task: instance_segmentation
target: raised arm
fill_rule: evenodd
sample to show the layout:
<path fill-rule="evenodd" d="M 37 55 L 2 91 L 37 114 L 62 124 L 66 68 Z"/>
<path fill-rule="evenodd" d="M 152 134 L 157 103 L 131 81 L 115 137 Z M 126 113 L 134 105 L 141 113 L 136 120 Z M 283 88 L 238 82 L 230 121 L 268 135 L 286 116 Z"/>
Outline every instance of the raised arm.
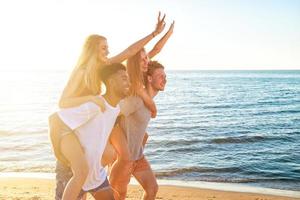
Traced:
<path fill-rule="evenodd" d="M 101 110 L 104 111 L 105 107 L 103 100 L 96 96 L 90 95 L 84 96 L 74 97 L 74 93 L 79 89 L 83 87 L 84 87 L 82 82 L 84 79 L 84 72 L 85 71 L 82 70 L 75 72 L 75 74 L 71 76 L 70 80 L 68 81 L 67 85 L 63 91 L 62 95 L 59 101 L 59 107 L 62 108 L 66 108 L 78 106 L 86 102 L 91 101 L 95 103 L 99 106 L 100 106 Z"/>
<path fill-rule="evenodd" d="M 130 57 L 134 55 L 140 50 L 150 41 L 157 35 L 162 32 L 165 26 L 165 20 L 164 22 L 165 16 L 165 14 L 161 19 L 160 16 L 161 16 L 160 12 L 159 12 L 157 25 L 154 31 L 145 37 L 143 38 L 131 45 L 126 49 L 117 55 L 108 59 L 109 63 L 117 63 L 122 62 Z"/>
<path fill-rule="evenodd" d="M 156 117 L 157 113 L 157 109 L 154 101 L 153 100 L 144 88 L 142 88 L 138 90 L 137 94 L 142 98 L 145 105 L 150 111 L 151 113 L 151 117 L 154 118 Z"/>
<path fill-rule="evenodd" d="M 172 34 L 173 32 L 175 22 L 174 20 L 166 34 L 158 41 L 154 47 L 148 54 L 148 55 L 150 59 L 152 58 L 160 52 Z"/>

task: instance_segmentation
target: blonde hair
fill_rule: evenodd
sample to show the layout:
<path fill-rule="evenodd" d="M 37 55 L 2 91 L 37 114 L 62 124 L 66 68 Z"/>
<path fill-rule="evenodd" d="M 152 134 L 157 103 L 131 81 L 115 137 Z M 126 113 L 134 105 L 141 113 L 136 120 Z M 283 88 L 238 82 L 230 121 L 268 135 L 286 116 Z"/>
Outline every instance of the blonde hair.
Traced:
<path fill-rule="evenodd" d="M 141 53 L 146 51 L 145 50 L 144 48 L 139 51 L 133 56 L 127 59 L 127 72 L 129 77 L 130 83 L 130 94 L 133 95 L 137 95 L 137 91 L 142 87 L 144 87 L 144 76 L 140 66 L 141 57 Z"/>
<path fill-rule="evenodd" d="M 75 68 L 72 73 L 71 78 L 80 70 L 84 70 L 84 78 L 81 85 L 82 85 L 81 89 L 87 88 L 93 95 L 97 95 L 97 94 L 101 93 L 101 81 L 99 77 L 100 77 L 98 73 L 99 69 L 105 64 L 99 57 L 99 45 L 101 41 L 106 40 L 106 38 L 102 36 L 98 35 L 90 35 L 86 40 L 83 47 L 82 51 Z M 77 89 L 80 90 L 80 88 Z M 80 91 L 77 92 L 80 93 Z"/>

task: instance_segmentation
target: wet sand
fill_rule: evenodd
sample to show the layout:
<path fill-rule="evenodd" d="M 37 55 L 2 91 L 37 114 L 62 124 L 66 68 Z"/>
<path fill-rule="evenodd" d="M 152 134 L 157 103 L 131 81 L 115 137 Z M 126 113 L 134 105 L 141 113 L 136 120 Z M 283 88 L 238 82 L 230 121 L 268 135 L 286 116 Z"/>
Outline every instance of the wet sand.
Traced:
<path fill-rule="evenodd" d="M 270 195 L 250 193 L 238 192 L 225 191 L 208 189 L 194 188 L 193 187 L 160 185 L 158 193 L 156 199 L 161 200 L 295 200 L 300 198 L 292 197 L 287 197 Z M 53 179 L 33 178 L 6 178 L 0 177 L 0 200 L 37 200 L 41 199 L 46 200 L 53 200 L 54 198 L 55 181 Z M 131 200 L 141 199 L 143 192 L 141 187 L 134 185 L 130 185 L 127 198 Z M 90 195 L 87 199 L 93 199 Z"/>

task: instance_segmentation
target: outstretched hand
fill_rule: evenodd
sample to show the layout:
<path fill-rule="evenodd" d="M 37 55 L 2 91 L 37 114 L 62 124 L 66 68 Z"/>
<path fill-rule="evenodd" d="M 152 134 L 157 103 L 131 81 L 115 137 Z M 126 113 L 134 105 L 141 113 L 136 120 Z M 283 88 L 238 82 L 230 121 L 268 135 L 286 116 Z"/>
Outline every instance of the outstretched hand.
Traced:
<path fill-rule="evenodd" d="M 169 28 L 168 32 L 171 34 L 172 34 L 174 29 L 175 21 L 173 21 Z"/>
<path fill-rule="evenodd" d="M 164 30 L 166 24 L 164 20 L 165 20 L 166 15 L 164 14 L 162 18 L 161 17 L 161 12 L 159 12 L 158 19 L 158 20 L 154 33 L 153 31 L 154 35 L 156 35 L 160 33 Z"/>

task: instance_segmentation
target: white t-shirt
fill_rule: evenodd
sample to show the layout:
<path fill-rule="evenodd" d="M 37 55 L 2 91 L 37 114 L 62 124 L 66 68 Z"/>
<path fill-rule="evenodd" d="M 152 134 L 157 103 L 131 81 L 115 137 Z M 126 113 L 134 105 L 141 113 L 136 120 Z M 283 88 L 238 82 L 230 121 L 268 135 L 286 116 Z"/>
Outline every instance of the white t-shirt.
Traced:
<path fill-rule="evenodd" d="M 113 107 L 109 104 L 106 101 L 103 97 L 99 97 L 104 100 L 106 108 L 104 112 L 101 111 L 99 106 L 92 102 L 88 102 L 76 107 L 59 110 L 58 114 L 62 121 L 73 130 L 74 130 L 79 139 L 81 144 L 84 149 L 85 156 L 88 163 L 89 171 L 88 176 L 82 188 L 83 190 L 87 191 L 95 188 L 101 185 L 105 180 L 107 175 L 105 170 L 101 164 L 101 159 L 108 140 L 110 134 L 115 123 L 117 117 L 120 111 L 119 105 Z"/>

